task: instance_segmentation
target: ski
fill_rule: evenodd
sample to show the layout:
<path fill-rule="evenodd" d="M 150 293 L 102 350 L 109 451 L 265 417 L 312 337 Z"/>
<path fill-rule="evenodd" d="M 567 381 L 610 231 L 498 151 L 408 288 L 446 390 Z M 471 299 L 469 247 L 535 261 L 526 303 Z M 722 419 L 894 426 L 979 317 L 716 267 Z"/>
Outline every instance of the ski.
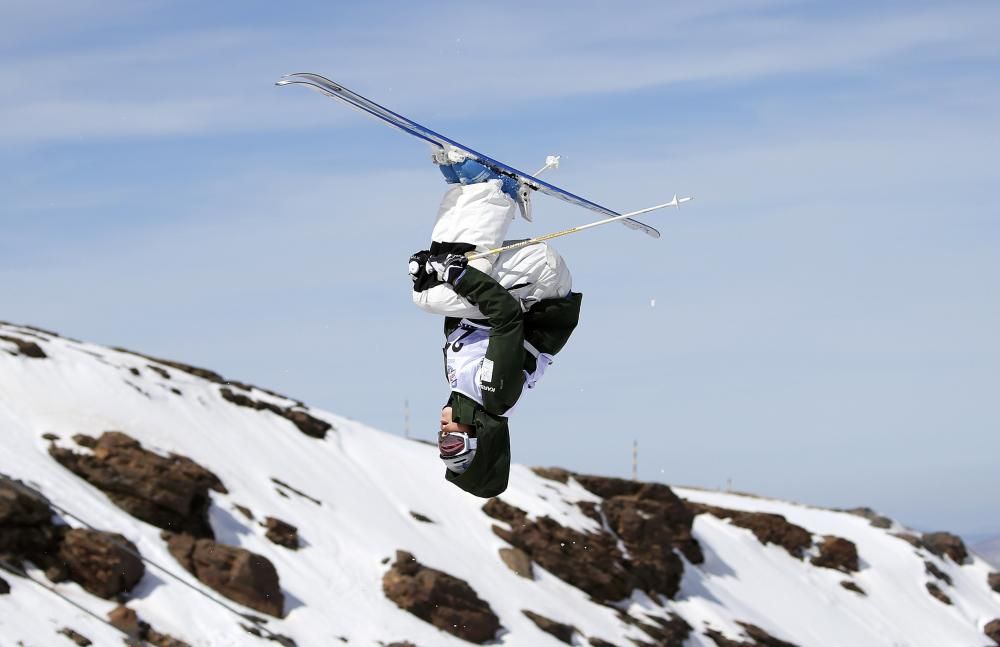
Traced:
<path fill-rule="evenodd" d="M 608 208 L 576 195 L 476 151 L 398 114 L 320 75 L 312 73 L 287 74 L 275 83 L 279 86 L 301 84 L 316 90 L 327 96 L 343 101 L 350 106 L 395 128 L 437 147 L 445 149 L 450 147 L 458 150 L 498 173 L 515 179 L 528 188 L 610 217 L 617 217 L 623 215 Z M 620 221 L 630 228 L 640 231 L 654 238 L 660 238 L 660 232 L 655 228 L 627 217 Z M 557 161 L 544 167 L 559 165 Z"/>

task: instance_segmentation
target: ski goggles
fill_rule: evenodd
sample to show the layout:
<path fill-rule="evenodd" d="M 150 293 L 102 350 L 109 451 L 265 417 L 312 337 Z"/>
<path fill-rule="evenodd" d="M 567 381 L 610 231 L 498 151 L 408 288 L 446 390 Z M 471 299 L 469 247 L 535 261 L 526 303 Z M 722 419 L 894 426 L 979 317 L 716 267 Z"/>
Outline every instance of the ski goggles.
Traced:
<path fill-rule="evenodd" d="M 477 444 L 477 439 L 463 432 L 449 432 L 438 434 L 438 445 L 441 459 L 450 471 L 460 474 L 465 472 L 471 464 L 475 455 Z"/>

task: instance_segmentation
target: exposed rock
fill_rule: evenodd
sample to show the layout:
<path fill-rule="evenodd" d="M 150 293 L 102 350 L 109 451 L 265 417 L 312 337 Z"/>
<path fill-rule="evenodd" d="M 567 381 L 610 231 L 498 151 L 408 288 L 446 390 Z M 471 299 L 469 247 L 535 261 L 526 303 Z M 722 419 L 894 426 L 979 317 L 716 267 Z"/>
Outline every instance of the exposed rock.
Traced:
<path fill-rule="evenodd" d="M 271 480 L 274 484 L 280 487 L 306 499 L 318 505 L 322 505 L 321 501 L 307 494 L 276 478 L 272 477 Z M 284 494 L 280 489 L 278 494 L 283 494 L 287 499 L 287 494 Z"/>
<path fill-rule="evenodd" d="M 614 602 L 629 596 L 637 583 L 623 566 L 624 558 L 617 546 L 617 540 L 606 533 L 586 534 L 562 526 L 547 516 L 529 521 L 525 512 L 494 497 L 484 505 L 483 510 L 488 516 L 511 524 L 511 531 L 494 525 L 493 532 L 513 546 L 522 550 L 535 562 L 562 580 L 582 590 L 598 601 Z"/>
<path fill-rule="evenodd" d="M 1000 593 L 1000 572 L 995 572 L 989 574 L 987 579 L 988 585 L 994 592 Z"/>
<path fill-rule="evenodd" d="M 650 617 L 645 621 L 641 621 L 632 616 L 619 612 L 618 616 L 621 621 L 639 628 L 655 641 L 654 647 L 682 647 L 693 629 L 682 617 L 673 613 L 669 614 L 669 619 Z M 633 640 L 636 645 L 653 647 L 646 643 Z M 590 643 L 595 644 L 592 638 Z"/>
<path fill-rule="evenodd" d="M 642 487 L 644 483 L 618 478 L 578 474 L 571 475 L 586 489 L 596 495 L 606 499 L 618 496 L 631 496 L 636 494 Z"/>
<path fill-rule="evenodd" d="M 311 437 L 322 439 L 333 426 L 329 423 L 315 418 L 305 411 L 292 407 L 282 407 L 269 402 L 254 399 L 244 394 L 235 392 L 231 389 L 224 387 L 220 389 L 221 396 L 226 400 L 238 406 L 250 408 L 256 410 L 264 410 L 269 411 L 292 422 L 302 433 Z"/>
<path fill-rule="evenodd" d="M 569 478 L 573 473 L 561 468 L 557 468 L 533 467 L 532 470 L 537 476 L 564 484 L 568 483 Z"/>
<path fill-rule="evenodd" d="M 847 573 L 857 572 L 859 568 L 859 559 L 856 546 L 853 542 L 846 539 L 834 536 L 825 536 L 819 547 L 819 554 L 810 561 L 815 566 L 834 569 Z"/>
<path fill-rule="evenodd" d="M 952 584 L 952 580 L 950 576 L 944 572 L 931 562 L 925 560 L 925 570 L 927 573 L 951 586 Z"/>
<path fill-rule="evenodd" d="M 42 350 L 37 343 L 15 337 L 0 335 L 0 340 L 12 343 L 17 347 L 17 353 L 30 358 L 43 359 L 48 356 Z"/>
<path fill-rule="evenodd" d="M 504 564 L 512 571 L 518 575 L 527 579 L 534 580 L 533 565 L 531 559 L 525 552 L 517 548 L 505 548 L 499 548 L 499 555 Z"/>
<path fill-rule="evenodd" d="M 945 532 L 935 532 L 922 535 L 921 540 L 922 545 L 934 554 L 940 557 L 946 555 L 952 559 L 956 564 L 963 564 L 968 557 L 968 552 L 964 543 L 961 538 L 953 534 Z"/>
<path fill-rule="evenodd" d="M 244 506 L 234 503 L 234 508 L 250 521 L 254 521 L 254 516 L 251 510 Z"/>
<path fill-rule="evenodd" d="M 226 489 L 215 474 L 186 457 L 174 454 L 164 457 L 142 448 L 138 441 L 121 432 L 108 431 L 102 434 L 93 449 L 92 456 L 53 446 L 49 448 L 50 455 L 65 467 L 104 492 L 113 503 L 135 517 L 161 528 L 207 538 L 214 537 L 207 514 L 210 503 L 209 490 L 225 493 Z"/>
<path fill-rule="evenodd" d="M 951 606 L 952 602 L 950 597 L 945 594 L 936 584 L 929 582 L 926 585 L 927 591 L 934 597 L 940 601 Z"/>
<path fill-rule="evenodd" d="M 110 624 L 129 636 L 131 638 L 138 638 L 140 630 L 140 622 L 137 613 L 132 609 L 124 605 L 120 605 L 107 614 L 107 618 Z"/>
<path fill-rule="evenodd" d="M 297 528 L 290 524 L 274 517 L 266 517 L 263 525 L 266 527 L 266 536 L 271 542 L 296 551 L 299 547 L 299 541 Z"/>
<path fill-rule="evenodd" d="M 1000 618 L 991 621 L 984 626 L 984 634 L 991 639 L 998 645 L 1000 645 Z"/>
<path fill-rule="evenodd" d="M 905 541 L 915 548 L 923 548 L 921 541 L 919 537 L 915 535 L 907 533 L 893 533 L 892 536 Z"/>
<path fill-rule="evenodd" d="M 493 641 L 501 627 L 498 618 L 487 603 L 479 598 L 475 591 L 464 581 L 448 574 L 422 565 L 411 554 L 404 551 L 397 551 L 395 562 L 383 577 L 383 593 L 402 609 L 451 634 L 468 641 L 481 644 Z"/>
<path fill-rule="evenodd" d="M 47 433 L 43 433 L 41 437 L 45 440 L 51 441 L 55 441 L 60 439 L 59 435 L 49 432 L 45 432 Z"/>
<path fill-rule="evenodd" d="M 56 632 L 68 638 L 81 647 L 87 647 L 93 644 L 92 641 L 81 634 L 70 628 L 65 627 Z"/>
<path fill-rule="evenodd" d="M 385 645 L 385 647 L 417 647 L 415 644 L 408 641 L 404 641 L 402 642 L 395 642 Z"/>
<path fill-rule="evenodd" d="M 10 586 L 8 582 L 0 576 L 0 595 L 6 595 L 10 593 Z"/>
<path fill-rule="evenodd" d="M 576 504 L 583 514 L 594 521 L 600 526 L 603 526 L 604 521 L 598 508 L 597 503 L 590 501 L 578 501 Z"/>
<path fill-rule="evenodd" d="M 414 519 L 423 523 L 434 523 L 432 519 L 420 513 L 414 511 L 410 511 L 410 514 Z"/>
<path fill-rule="evenodd" d="M 562 642 L 571 645 L 573 636 L 578 630 L 572 625 L 561 623 L 529 610 L 522 610 L 522 613 L 527 617 L 541 630 L 553 636 Z"/>
<path fill-rule="evenodd" d="M 734 525 L 751 530 L 762 544 L 776 544 L 783 547 L 791 556 L 802 559 L 804 551 L 812 545 L 812 536 L 808 531 L 801 527 L 787 521 L 784 516 L 778 514 L 738 511 L 697 503 L 688 503 L 699 513 L 708 513 L 720 518 L 729 519 Z"/>
<path fill-rule="evenodd" d="M 719 647 L 797 647 L 795 644 L 775 638 L 762 629 L 750 623 L 739 622 L 750 641 L 736 640 L 729 639 L 716 630 L 707 630 L 706 635 Z"/>
<path fill-rule="evenodd" d="M 56 527 L 53 522 L 53 513 L 44 497 L 40 494 L 18 481 L 9 480 L 6 476 L 0 475 L 0 555 L 4 555 L 6 560 L 19 568 L 26 559 L 45 569 L 58 562 L 56 558 L 63 536 L 64 528 Z"/>
<path fill-rule="evenodd" d="M 72 440 L 79 446 L 92 449 L 97 446 L 98 440 L 92 436 L 85 434 L 76 434 L 72 436 Z"/>
<path fill-rule="evenodd" d="M 224 378 L 219 374 L 209 370 L 174 361 L 161 359 L 142 354 L 119 347 L 113 347 L 113 350 L 130 354 L 147 359 L 213 382 L 220 383 L 225 383 Z"/>
<path fill-rule="evenodd" d="M 246 606 L 278 618 L 283 617 L 284 598 L 276 569 L 267 558 L 243 549 L 218 544 L 211 540 L 183 534 L 163 533 L 170 552 L 181 565 L 203 583 L 223 595 Z"/>
<path fill-rule="evenodd" d="M 84 529 L 70 529 L 65 535 L 59 551 L 59 557 L 66 569 L 70 579 L 80 584 L 85 590 L 99 597 L 110 599 L 133 588 L 141 579 L 144 574 L 144 564 L 138 556 L 138 549 L 127 539 L 120 535 Z"/>
<path fill-rule="evenodd" d="M 893 523 L 891 519 L 879 514 L 871 508 L 867 507 L 857 507 L 843 511 L 868 519 L 871 525 L 876 528 L 887 529 L 891 527 Z"/>
<path fill-rule="evenodd" d="M 859 594 L 863 596 L 867 596 L 864 590 L 860 588 L 857 584 L 849 580 L 841 581 L 840 585 L 844 588 Z"/>
<path fill-rule="evenodd" d="M 158 374 L 162 378 L 167 380 L 172 379 L 170 375 L 166 370 L 161 367 L 150 364 L 146 364 L 147 368 Z"/>

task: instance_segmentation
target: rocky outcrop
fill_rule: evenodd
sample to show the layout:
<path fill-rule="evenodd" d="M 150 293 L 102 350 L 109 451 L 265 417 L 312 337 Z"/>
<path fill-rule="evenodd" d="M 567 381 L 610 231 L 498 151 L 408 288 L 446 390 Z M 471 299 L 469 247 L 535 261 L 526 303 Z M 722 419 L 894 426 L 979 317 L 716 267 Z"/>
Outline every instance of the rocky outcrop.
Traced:
<path fill-rule="evenodd" d="M 868 519 L 871 526 L 882 529 L 887 529 L 891 527 L 893 523 L 891 519 L 879 514 L 871 508 L 867 507 L 857 507 L 851 509 L 841 510 L 845 512 Z"/>
<path fill-rule="evenodd" d="M 939 557 L 947 556 L 952 559 L 955 563 L 960 565 L 964 563 L 968 557 L 968 552 L 964 543 L 961 538 L 953 534 L 945 532 L 924 533 L 921 538 L 921 543 L 923 547 Z"/>
<path fill-rule="evenodd" d="M 925 585 L 928 592 L 935 598 L 945 604 L 952 605 L 951 599 L 934 583 L 929 582 Z"/>
<path fill-rule="evenodd" d="M 681 616 L 671 613 L 668 618 L 647 617 L 645 621 L 641 621 L 632 616 L 619 612 L 618 616 L 621 621 L 639 628 L 653 640 L 653 644 L 632 639 L 633 643 L 639 647 L 683 647 L 693 629 Z M 599 641 L 595 643 L 595 639 L 591 638 L 590 641 L 593 646 L 605 642 Z"/>
<path fill-rule="evenodd" d="M 510 524 L 510 530 L 494 525 L 495 533 L 542 567 L 599 601 L 610 602 L 628 597 L 634 589 L 670 597 L 676 596 L 683 572 L 683 562 L 675 551 L 679 551 L 695 564 L 704 561 L 700 547 L 691 535 L 694 514 L 687 504 L 664 485 L 576 474 L 550 468 L 535 472 L 560 482 L 567 482 L 571 476 L 587 489 L 605 499 L 598 505 L 591 504 L 583 511 L 603 525 L 605 521 L 611 532 L 585 533 L 562 526 L 547 516 L 530 521 L 524 512 L 498 499 L 491 499 L 482 509 L 491 517 Z M 619 541 L 624 545 L 628 558 L 619 548 Z"/>
<path fill-rule="evenodd" d="M 825 536 L 819 547 L 819 554 L 811 560 L 812 564 L 819 567 L 829 568 L 848 573 L 853 573 L 859 571 L 859 559 L 856 544 L 846 539 L 834 536 Z"/>
<path fill-rule="evenodd" d="M 74 529 L 53 523 L 53 513 L 43 496 L 20 483 L 0 478 L 0 557 L 20 569 L 27 560 L 45 570 L 47 577 L 54 581 L 72 580 L 92 594 L 108 599 L 132 589 L 144 575 L 144 567 L 135 545 L 120 535 L 87 529 Z"/>
<path fill-rule="evenodd" d="M 266 537 L 273 543 L 296 551 L 299 547 L 298 529 L 294 526 L 274 517 L 266 517 L 263 525 L 266 529 Z"/>
<path fill-rule="evenodd" d="M 580 589 L 598 601 L 615 602 L 629 596 L 637 584 L 623 565 L 625 561 L 614 538 L 604 533 L 584 533 L 562 526 L 547 516 L 529 521 L 525 512 L 494 497 L 484 505 L 483 510 L 490 517 L 510 524 L 510 530 L 495 525 L 493 529 L 496 534 L 513 546 L 520 549 L 535 562 L 555 576 Z"/>
<path fill-rule="evenodd" d="M 1000 572 L 995 572 L 989 574 L 987 579 L 988 585 L 994 592 L 1000 593 Z"/>
<path fill-rule="evenodd" d="M 0 335 L 0 340 L 8 342 L 12 344 L 16 347 L 16 351 L 7 351 L 14 355 L 21 355 L 29 358 L 38 359 L 44 359 L 48 357 L 37 343 L 20 338 L 6 335 Z"/>
<path fill-rule="evenodd" d="M 211 540 L 183 534 L 163 533 L 170 552 L 181 565 L 203 583 L 228 598 L 246 606 L 275 617 L 283 617 L 284 598 L 276 569 L 267 558 L 243 549 L 218 544 Z"/>
<path fill-rule="evenodd" d="M 49 454 L 63 466 L 104 492 L 112 502 L 133 516 L 163 529 L 205 538 L 214 537 L 207 514 L 210 501 L 209 490 L 225 493 L 226 489 L 215 474 L 186 457 L 174 454 L 165 457 L 142 448 L 139 442 L 122 432 L 110 431 L 102 434 L 93 447 L 93 454 L 79 453 L 53 445 L 49 447 Z"/>
<path fill-rule="evenodd" d="M 925 571 L 930 575 L 944 582 L 949 585 L 952 585 L 952 580 L 950 576 L 944 572 L 933 563 L 925 560 Z"/>
<path fill-rule="evenodd" d="M 44 497 L 20 482 L 8 480 L 6 476 L 0 475 L 0 557 L 11 563 L 16 567 L 21 567 L 24 561 L 30 561 L 45 569 L 55 563 L 64 530 L 55 526 L 52 520 L 53 513 Z"/>
<path fill-rule="evenodd" d="M 59 634 L 64 636 L 80 647 L 88 647 L 94 643 L 92 641 L 78 632 L 68 627 L 64 627 L 57 632 Z"/>
<path fill-rule="evenodd" d="M 540 477 L 555 481 L 564 484 L 568 483 L 569 477 L 573 474 L 565 469 L 559 468 L 532 467 L 531 471 Z"/>
<path fill-rule="evenodd" d="M 482 644 L 493 641 L 501 627 L 498 618 L 487 602 L 481 600 L 473 589 L 464 581 L 451 575 L 422 565 L 411 554 L 404 551 L 397 551 L 395 562 L 383 577 L 383 593 L 400 608 L 446 632 L 473 643 Z"/>
<path fill-rule="evenodd" d="M 500 548 L 498 552 L 501 559 L 506 566 L 516 574 L 527 579 L 534 579 L 533 567 L 531 559 L 525 552 L 517 548 Z"/>
<path fill-rule="evenodd" d="M 231 388 L 223 387 L 220 391 L 221 396 L 226 400 L 235 405 L 261 411 L 269 411 L 292 422 L 304 435 L 320 439 L 325 438 L 327 432 L 332 428 L 331 424 L 314 417 L 297 406 L 289 407 L 282 407 L 269 402 L 254 399 L 244 394 L 234 392 Z"/>
<path fill-rule="evenodd" d="M 8 582 L 0 576 L 0 595 L 6 595 L 10 593 L 10 586 Z"/>
<path fill-rule="evenodd" d="M 984 626 L 984 634 L 998 645 L 1000 645 L 1000 618 L 991 621 Z"/>
<path fill-rule="evenodd" d="M 739 511 L 697 503 L 688 503 L 698 513 L 707 513 L 722 519 L 728 519 L 735 525 L 750 530 L 762 544 L 775 544 L 781 546 L 791 555 L 802 560 L 805 550 L 812 546 L 812 536 L 807 530 L 787 521 L 784 516 L 777 514 Z"/>
<path fill-rule="evenodd" d="M 719 632 L 715 630 L 707 630 L 706 635 L 719 647 L 798 647 L 794 644 L 774 637 L 764 630 L 750 623 L 738 622 L 743 628 L 746 635 L 749 641 L 728 639 Z"/>
<path fill-rule="evenodd" d="M 863 596 L 867 596 L 864 590 L 860 588 L 857 584 L 850 580 L 847 580 L 840 582 L 841 586 L 846 589 L 859 594 Z"/>
<path fill-rule="evenodd" d="M 120 535 L 84 529 L 71 529 L 66 532 L 58 553 L 59 560 L 68 577 L 92 594 L 105 599 L 111 599 L 132 589 L 141 579 L 145 571 L 143 562 L 138 556 L 138 550 L 133 543 Z"/>
<path fill-rule="evenodd" d="M 141 620 L 133 609 L 122 605 L 108 613 L 108 622 L 130 637 L 130 639 L 158 647 L 190 647 L 189 644 L 166 634 L 159 633 L 147 623 Z"/>
<path fill-rule="evenodd" d="M 422 523 L 435 523 L 432 519 L 425 515 L 415 511 L 409 511 L 412 518 Z"/>
<path fill-rule="evenodd" d="M 553 636 L 557 639 L 566 644 L 572 645 L 573 636 L 578 630 L 572 625 L 561 623 L 529 610 L 522 610 L 523 615 L 530 619 L 539 629 Z"/>

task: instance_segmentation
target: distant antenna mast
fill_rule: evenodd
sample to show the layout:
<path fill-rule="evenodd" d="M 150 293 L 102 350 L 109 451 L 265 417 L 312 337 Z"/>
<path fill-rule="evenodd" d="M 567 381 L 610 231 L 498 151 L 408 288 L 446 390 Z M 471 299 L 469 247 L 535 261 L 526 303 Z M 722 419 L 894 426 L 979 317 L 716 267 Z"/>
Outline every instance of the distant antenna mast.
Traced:
<path fill-rule="evenodd" d="M 408 400 L 404 400 L 404 438 L 410 438 L 410 409 Z"/>
<path fill-rule="evenodd" d="M 637 481 L 638 451 L 638 444 L 636 439 L 633 442 L 632 481 Z"/>

